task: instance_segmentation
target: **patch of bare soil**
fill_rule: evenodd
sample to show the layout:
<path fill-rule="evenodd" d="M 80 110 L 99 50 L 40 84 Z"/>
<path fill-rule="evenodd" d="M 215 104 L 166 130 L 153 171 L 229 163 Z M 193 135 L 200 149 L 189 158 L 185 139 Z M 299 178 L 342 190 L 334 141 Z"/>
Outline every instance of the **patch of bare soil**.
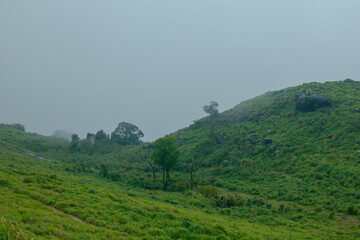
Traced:
<path fill-rule="evenodd" d="M 50 208 L 54 210 L 56 212 L 61 213 L 67 215 L 73 219 L 80 222 L 85 223 L 86 223 L 86 222 L 71 214 L 68 214 L 62 211 L 50 206 Z"/>

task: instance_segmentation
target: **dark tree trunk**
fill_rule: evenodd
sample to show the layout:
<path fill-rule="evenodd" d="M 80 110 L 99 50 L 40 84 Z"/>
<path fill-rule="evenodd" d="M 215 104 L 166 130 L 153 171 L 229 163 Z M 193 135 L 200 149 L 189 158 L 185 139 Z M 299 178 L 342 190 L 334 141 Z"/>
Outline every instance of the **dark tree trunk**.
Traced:
<path fill-rule="evenodd" d="M 156 175 L 155 168 L 153 165 L 152 170 L 153 174 L 152 178 L 153 182 L 152 180 L 153 184 L 153 189 L 155 189 L 155 180 L 156 176 L 155 173 Z"/>
<path fill-rule="evenodd" d="M 191 169 L 190 174 L 190 189 L 194 188 L 193 187 L 193 172 Z"/>
<path fill-rule="evenodd" d="M 163 179 L 164 191 L 166 191 L 166 186 L 167 188 L 166 183 L 166 178 L 165 173 L 165 169 L 163 169 Z"/>
<path fill-rule="evenodd" d="M 268 196 L 269 192 L 273 191 L 270 189 L 266 192 L 266 197 L 265 202 L 266 200 L 266 208 L 268 208 L 269 207 L 268 202 Z"/>
<path fill-rule="evenodd" d="M 169 170 L 166 170 L 166 189 L 168 186 L 170 177 L 169 174 Z"/>

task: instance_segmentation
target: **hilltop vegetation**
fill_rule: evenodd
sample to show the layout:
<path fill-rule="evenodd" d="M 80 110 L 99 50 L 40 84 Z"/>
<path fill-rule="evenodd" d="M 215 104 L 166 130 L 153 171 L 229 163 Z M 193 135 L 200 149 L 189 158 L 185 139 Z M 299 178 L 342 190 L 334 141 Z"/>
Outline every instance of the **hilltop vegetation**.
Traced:
<path fill-rule="evenodd" d="M 347 207 L 354 205 L 359 210 L 360 162 L 360 113 L 359 82 L 346 81 L 344 82 L 313 83 L 268 93 L 243 103 L 221 114 L 216 118 L 210 117 L 196 121 L 190 127 L 175 133 L 182 150 L 182 156 L 189 156 L 196 146 L 200 146 L 201 166 L 213 169 L 216 173 L 217 185 L 254 195 L 263 196 L 265 192 L 271 189 L 269 196 L 273 199 L 296 202 L 303 205 L 316 206 L 334 211 L 346 212 Z M 331 100 L 332 105 L 309 112 L 296 111 L 296 95 L 307 91 L 323 95 Z"/>
<path fill-rule="evenodd" d="M 23 130 L 6 125 L 0 125 L 0 144 L 8 148 L 0 148 L 0 190 L 5 193 L 0 198 L 0 238 L 9 239 L 83 239 L 92 237 L 96 239 L 303 239 L 360 239 L 359 219 L 360 199 L 360 95 L 360 82 L 347 80 L 338 82 L 312 83 L 271 92 L 244 102 L 225 112 L 207 111 L 211 116 L 195 121 L 188 127 L 173 133 L 180 151 L 179 159 L 167 181 L 168 191 L 152 190 L 162 186 L 163 182 L 161 168 L 155 157 L 153 143 L 142 143 L 139 139 L 125 138 L 120 134 L 110 138 L 104 132 L 88 136 L 87 139 L 69 141 L 27 133 Z M 232 202 L 232 209 L 219 208 L 216 203 L 221 195 Z M 52 161 L 40 161 L 25 155 L 23 150 L 38 154 Z M 305 111 L 298 103 L 308 103 L 315 98 L 321 99 Z M 143 134 L 140 129 L 134 129 L 140 138 Z M 18 153 L 10 149 L 22 149 Z M 84 222 L 71 218 L 70 214 Z M 51 207 L 61 211 L 56 213 Z"/>

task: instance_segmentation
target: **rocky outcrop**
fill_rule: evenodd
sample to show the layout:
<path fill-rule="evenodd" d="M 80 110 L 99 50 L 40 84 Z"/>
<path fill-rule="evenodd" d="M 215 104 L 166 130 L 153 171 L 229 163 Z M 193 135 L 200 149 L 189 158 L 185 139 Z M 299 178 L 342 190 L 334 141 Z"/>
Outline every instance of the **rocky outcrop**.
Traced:
<path fill-rule="evenodd" d="M 318 94 L 312 94 L 308 92 L 306 94 L 300 95 L 296 95 L 296 109 L 297 111 L 306 112 L 310 112 L 323 107 L 327 107 L 331 106 L 331 102 L 330 99 Z"/>

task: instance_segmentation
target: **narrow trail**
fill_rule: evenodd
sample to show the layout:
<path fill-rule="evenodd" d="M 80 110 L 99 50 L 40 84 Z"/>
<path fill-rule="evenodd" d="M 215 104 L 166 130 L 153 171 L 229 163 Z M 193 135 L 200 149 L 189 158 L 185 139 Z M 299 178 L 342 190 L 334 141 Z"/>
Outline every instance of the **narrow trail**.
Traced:
<path fill-rule="evenodd" d="M 68 216 L 77 221 L 84 223 L 86 223 L 86 222 L 71 214 L 66 213 L 51 206 L 48 206 L 56 212 L 64 214 Z"/>
<path fill-rule="evenodd" d="M 28 156 L 35 158 L 39 160 L 42 160 L 51 161 L 51 159 L 46 158 L 36 154 L 32 153 L 19 149 L 13 147 L 9 147 L 4 145 L 0 143 L 0 147 L 11 151 L 27 155 Z"/>

